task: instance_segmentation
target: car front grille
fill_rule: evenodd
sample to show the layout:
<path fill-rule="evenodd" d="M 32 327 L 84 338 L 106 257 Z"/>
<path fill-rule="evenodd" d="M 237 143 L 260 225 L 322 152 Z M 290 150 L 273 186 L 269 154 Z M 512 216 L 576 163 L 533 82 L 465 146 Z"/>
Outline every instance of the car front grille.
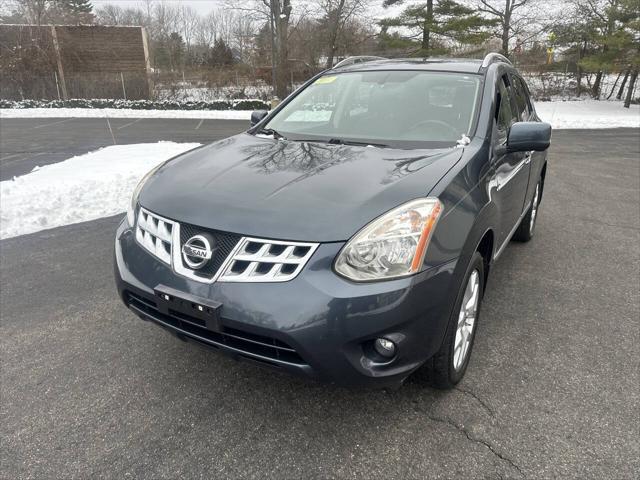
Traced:
<path fill-rule="evenodd" d="M 171 265 L 175 272 L 190 279 L 205 283 L 222 282 L 283 282 L 291 280 L 298 275 L 318 247 L 317 243 L 294 242 L 245 237 L 235 234 L 208 229 L 167 219 L 140 207 L 138 212 L 135 230 L 137 242 L 146 250 L 164 263 Z M 211 258 L 205 265 L 198 269 L 191 268 L 183 261 L 182 248 L 188 240 L 201 235 L 207 236 L 215 246 Z"/>
<path fill-rule="evenodd" d="M 249 238 L 243 238 L 241 243 L 222 272 L 219 280 L 231 282 L 282 282 L 293 279 L 300 271 L 317 248 L 317 244 L 294 242 L 287 242 Z"/>
<path fill-rule="evenodd" d="M 139 209 L 136 225 L 136 239 L 140 245 L 152 254 L 165 263 L 171 264 L 172 244 L 173 229 L 176 223 L 151 213 L 143 209 Z"/>
<path fill-rule="evenodd" d="M 211 347 L 224 348 L 238 354 L 249 358 L 276 366 L 280 363 L 299 365 L 307 365 L 294 348 L 279 340 L 271 337 L 260 335 L 229 327 L 223 325 L 221 333 L 206 329 L 203 320 L 172 310 L 165 314 L 158 310 L 155 300 L 127 291 L 125 295 L 128 306 L 137 313 L 150 320 L 174 332 Z"/>

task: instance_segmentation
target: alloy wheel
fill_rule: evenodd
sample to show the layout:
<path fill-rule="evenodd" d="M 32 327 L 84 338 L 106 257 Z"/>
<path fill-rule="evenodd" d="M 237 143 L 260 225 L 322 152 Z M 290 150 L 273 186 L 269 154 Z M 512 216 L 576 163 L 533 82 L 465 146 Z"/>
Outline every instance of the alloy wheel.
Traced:
<path fill-rule="evenodd" d="M 460 370 L 464 364 L 468 355 L 471 343 L 478 312 L 480 284 L 480 275 L 477 269 L 470 274 L 465 290 L 459 314 L 454 345 L 453 364 L 455 370 Z"/>
<path fill-rule="evenodd" d="M 530 219 L 529 230 L 530 234 L 532 233 L 535 227 L 535 223 L 537 215 L 539 201 L 539 197 L 540 183 L 536 184 L 536 188 L 531 208 L 531 215 Z"/>

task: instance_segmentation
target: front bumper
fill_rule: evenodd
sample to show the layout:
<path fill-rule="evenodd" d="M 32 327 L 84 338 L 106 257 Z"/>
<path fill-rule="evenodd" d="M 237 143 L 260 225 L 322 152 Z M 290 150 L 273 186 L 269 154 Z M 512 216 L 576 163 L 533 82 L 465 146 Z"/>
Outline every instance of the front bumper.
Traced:
<path fill-rule="evenodd" d="M 196 342 L 221 351 L 239 359 L 247 359 L 274 368 L 341 385 L 383 387 L 396 386 L 437 351 L 442 342 L 453 302 L 455 260 L 412 277 L 383 282 L 356 284 L 337 276 L 332 270 L 332 264 L 343 243 L 321 244 L 302 272 L 293 280 L 280 283 L 223 283 L 204 284 L 178 275 L 167 265 L 157 260 L 138 245 L 127 223 L 124 219 L 117 230 L 115 246 L 115 275 L 118 292 L 126 305 L 142 318 L 154 322 L 185 340 Z M 188 295 L 222 303 L 219 329 L 211 330 L 194 318 L 160 308 L 154 290 L 160 284 Z M 397 344 L 397 356 L 390 362 L 384 361 L 369 349 L 373 339 L 382 336 L 391 339 Z"/>

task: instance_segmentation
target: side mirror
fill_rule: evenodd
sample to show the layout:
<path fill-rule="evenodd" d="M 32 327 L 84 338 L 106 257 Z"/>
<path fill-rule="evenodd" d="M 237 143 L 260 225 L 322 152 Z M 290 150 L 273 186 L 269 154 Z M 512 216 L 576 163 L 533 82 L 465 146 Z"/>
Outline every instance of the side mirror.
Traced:
<path fill-rule="evenodd" d="M 548 123 L 540 122 L 517 122 L 511 126 L 508 136 L 507 145 L 508 152 L 533 151 L 544 151 L 550 146 L 551 134 L 551 127 Z"/>
<path fill-rule="evenodd" d="M 251 117 L 251 126 L 255 126 L 257 124 L 267 116 L 269 112 L 266 110 L 257 110 L 252 112 Z"/>

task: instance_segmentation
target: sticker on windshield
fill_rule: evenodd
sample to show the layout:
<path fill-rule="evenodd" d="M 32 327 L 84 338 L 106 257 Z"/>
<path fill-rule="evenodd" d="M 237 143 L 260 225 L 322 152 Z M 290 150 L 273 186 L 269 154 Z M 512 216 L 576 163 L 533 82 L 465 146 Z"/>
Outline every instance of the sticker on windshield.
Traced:
<path fill-rule="evenodd" d="M 331 83 L 336 80 L 337 76 L 325 76 L 321 77 L 314 82 L 316 84 L 327 84 Z"/>

